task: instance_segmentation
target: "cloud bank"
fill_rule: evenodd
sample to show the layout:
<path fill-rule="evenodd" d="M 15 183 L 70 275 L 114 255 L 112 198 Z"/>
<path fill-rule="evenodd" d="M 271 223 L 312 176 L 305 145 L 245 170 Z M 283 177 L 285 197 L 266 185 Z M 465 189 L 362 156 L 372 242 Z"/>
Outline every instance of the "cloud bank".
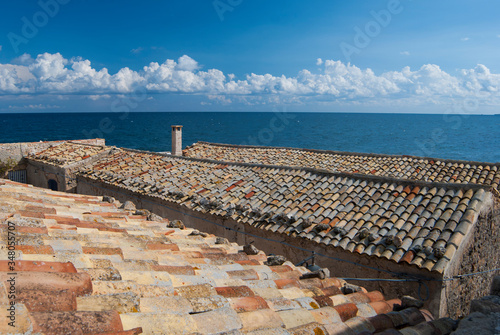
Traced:
<path fill-rule="evenodd" d="M 28 55 L 23 55 L 9 64 L 0 64 L 0 95 L 32 95 L 36 94 L 55 95 L 75 94 L 88 95 L 91 99 L 112 94 L 128 94 L 138 90 L 145 90 L 150 93 L 159 93 L 204 95 L 215 102 L 226 103 L 232 99 L 247 99 L 275 101 L 277 97 L 294 103 L 315 102 L 321 103 L 330 101 L 352 103 L 369 102 L 406 101 L 440 103 L 446 103 L 454 99 L 488 95 L 488 104 L 500 105 L 500 74 L 492 73 L 485 65 L 478 65 L 472 69 L 464 69 L 452 74 L 443 71 L 438 65 L 428 64 L 414 70 L 406 67 L 401 70 L 375 74 L 370 68 L 364 69 L 339 61 L 318 59 L 315 65 L 320 68 L 314 73 L 306 69 L 291 77 L 251 73 L 240 79 L 216 69 L 203 70 L 199 63 L 185 54 L 176 61 L 168 59 L 163 63 L 152 62 L 139 71 L 134 71 L 126 67 L 111 75 L 106 68 L 98 70 L 93 68 L 90 61 L 80 58 L 66 59 L 59 53 L 53 54 L 46 53 L 38 55 L 35 59 Z"/>

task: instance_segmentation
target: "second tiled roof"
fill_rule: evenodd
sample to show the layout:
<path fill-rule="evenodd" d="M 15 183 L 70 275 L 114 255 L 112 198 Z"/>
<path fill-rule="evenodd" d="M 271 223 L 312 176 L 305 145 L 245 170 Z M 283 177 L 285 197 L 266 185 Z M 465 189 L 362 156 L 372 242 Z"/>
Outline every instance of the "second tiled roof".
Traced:
<path fill-rule="evenodd" d="M 37 161 L 39 161 L 58 166 L 67 166 L 67 165 L 79 162 L 96 155 L 111 149 L 112 147 L 77 143 L 77 142 L 66 141 L 61 144 L 53 146 L 41 152 L 28 156 L 28 158 Z"/>
<path fill-rule="evenodd" d="M 219 162 L 175 157 L 128 150 L 120 150 L 102 159 L 90 170 L 79 176 L 124 188 L 139 193 L 161 198 L 181 204 L 194 210 L 233 218 L 239 222 L 275 232 L 306 239 L 366 255 L 386 258 L 395 262 L 406 262 L 431 271 L 443 272 L 464 237 L 475 222 L 489 188 L 475 185 L 439 184 L 422 183 L 393 179 L 347 175 L 305 169 Z"/>
<path fill-rule="evenodd" d="M 307 167 L 327 170 L 335 172 L 342 172 L 381 176 L 433 182 L 458 183 L 472 183 L 490 185 L 498 189 L 500 181 L 500 164 L 437 159 L 420 157 L 355 153 L 318 150 L 271 147 L 243 146 L 198 142 L 184 150 L 184 155 L 190 157 L 201 158 L 233 162 L 241 162 L 274 165 Z"/>

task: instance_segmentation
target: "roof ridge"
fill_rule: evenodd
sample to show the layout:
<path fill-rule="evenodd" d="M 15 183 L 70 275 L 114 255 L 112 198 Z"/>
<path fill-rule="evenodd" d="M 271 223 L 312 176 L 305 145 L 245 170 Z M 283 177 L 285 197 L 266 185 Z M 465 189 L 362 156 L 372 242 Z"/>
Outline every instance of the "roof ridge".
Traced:
<path fill-rule="evenodd" d="M 88 143 L 74 142 L 80 140 L 67 140 L 69 141 L 65 141 L 61 144 L 68 143 L 74 144 L 82 146 L 99 147 L 104 148 L 108 147 L 111 148 L 115 146 L 109 146 L 105 144 L 104 145 L 92 144 Z"/>

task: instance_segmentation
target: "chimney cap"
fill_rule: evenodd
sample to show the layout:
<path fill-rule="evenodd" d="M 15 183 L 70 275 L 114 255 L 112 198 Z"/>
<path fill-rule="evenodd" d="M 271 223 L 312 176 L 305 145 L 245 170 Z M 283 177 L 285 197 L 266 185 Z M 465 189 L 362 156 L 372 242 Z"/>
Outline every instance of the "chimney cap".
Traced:
<path fill-rule="evenodd" d="M 175 128 L 181 128 L 184 126 L 180 125 L 173 125 L 170 127 Z"/>

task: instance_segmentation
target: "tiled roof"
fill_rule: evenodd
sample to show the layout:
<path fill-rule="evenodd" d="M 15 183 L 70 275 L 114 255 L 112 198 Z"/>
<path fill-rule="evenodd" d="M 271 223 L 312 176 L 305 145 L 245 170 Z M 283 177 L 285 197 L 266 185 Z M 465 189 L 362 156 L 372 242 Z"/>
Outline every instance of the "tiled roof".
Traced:
<path fill-rule="evenodd" d="M 273 165 L 307 167 L 331 171 L 390 177 L 433 182 L 456 183 L 470 183 L 490 185 L 498 189 L 500 181 L 500 163 L 473 162 L 409 156 L 370 154 L 304 149 L 271 147 L 243 146 L 198 142 L 184 150 L 184 155 L 190 157 L 211 159 L 220 161 L 239 162 Z"/>
<path fill-rule="evenodd" d="M 80 174 L 81 181 L 86 182 L 82 177 L 121 187 L 136 192 L 176 202 L 194 210 L 232 218 L 242 223 L 267 230 L 309 240 L 369 256 L 381 257 L 399 263 L 408 263 L 427 270 L 442 273 L 460 245 L 462 240 L 476 220 L 484 199 L 489 196 L 488 187 L 481 186 L 416 182 L 385 178 L 333 173 L 308 169 L 221 162 L 169 156 L 130 150 L 120 150 L 101 159 L 89 171 Z"/>
<path fill-rule="evenodd" d="M 0 260 L 0 308 L 1 312 L 0 333 L 33 334 L 211 334 L 370 334 L 384 332 L 388 334 L 449 334 L 456 324 L 448 319 L 433 320 L 428 312 L 414 308 L 404 308 L 398 312 L 391 310 L 400 300 L 386 300 L 380 292 L 361 289 L 357 293 L 343 294 L 343 281 L 336 278 L 300 278 L 307 270 L 287 262 L 278 266 L 266 266 L 266 254 L 246 255 L 240 246 L 209 234 L 196 234 L 192 229 L 170 228 L 168 220 L 149 221 L 142 213 L 118 209 L 119 204 L 102 202 L 102 198 L 54 192 L 0 179 L 0 259 L 8 260 L 7 237 L 10 226 L 17 241 L 14 265 Z M 9 298 L 6 293 L 11 287 L 11 271 L 16 271 L 15 280 L 16 300 L 15 331 L 5 322 Z"/>
<path fill-rule="evenodd" d="M 65 166 L 82 161 L 86 159 L 109 150 L 113 147 L 84 144 L 67 141 L 58 145 L 52 146 L 45 150 L 28 156 L 31 160 L 43 162 L 53 165 L 60 166 Z"/>

